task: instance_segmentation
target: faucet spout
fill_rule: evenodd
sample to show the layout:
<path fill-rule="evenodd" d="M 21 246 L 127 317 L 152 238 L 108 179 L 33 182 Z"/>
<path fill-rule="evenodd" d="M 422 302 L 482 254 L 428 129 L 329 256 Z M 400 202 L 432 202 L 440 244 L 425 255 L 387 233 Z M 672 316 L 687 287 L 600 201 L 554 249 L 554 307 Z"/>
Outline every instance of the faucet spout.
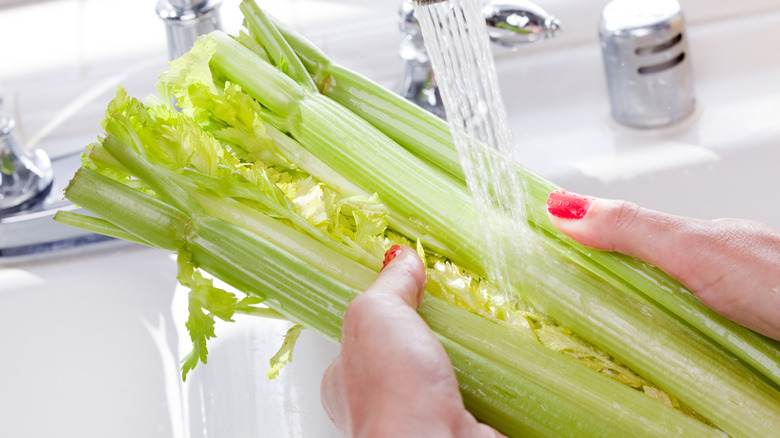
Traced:
<path fill-rule="evenodd" d="M 415 5 L 425 6 L 429 4 L 442 2 L 448 0 L 403 0 L 399 11 L 401 31 L 405 37 L 400 46 L 399 54 L 404 63 L 404 74 L 400 87 L 399 94 L 437 116 L 444 117 L 444 110 L 420 28 L 414 10 Z M 535 4 L 527 0 L 484 0 L 482 10 L 490 40 L 500 46 L 514 48 L 556 36 L 561 28 L 560 22 L 553 16 Z"/>

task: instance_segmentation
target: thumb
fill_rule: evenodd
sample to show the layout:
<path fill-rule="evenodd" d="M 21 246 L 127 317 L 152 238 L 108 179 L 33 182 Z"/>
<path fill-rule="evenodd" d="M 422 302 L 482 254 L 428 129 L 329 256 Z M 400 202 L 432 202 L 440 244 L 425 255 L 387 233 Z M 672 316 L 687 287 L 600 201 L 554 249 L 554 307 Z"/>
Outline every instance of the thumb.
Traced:
<path fill-rule="evenodd" d="M 412 248 L 398 245 L 393 245 L 385 254 L 382 270 L 376 280 L 364 293 L 371 295 L 391 295 L 402 299 L 406 304 L 415 309 L 419 307 L 426 284 L 426 275 L 425 268 L 419 255 Z"/>
<path fill-rule="evenodd" d="M 547 199 L 548 213 L 553 225 L 578 243 L 591 248 L 608 251 L 615 251 L 638 258 L 657 266 L 672 276 L 684 281 L 696 272 L 696 265 L 703 254 L 701 244 L 697 238 L 708 225 L 703 221 L 671 215 L 648 209 L 627 201 L 600 199 L 565 191 L 553 191 Z"/>
<path fill-rule="evenodd" d="M 628 202 L 594 198 L 557 190 L 549 195 L 547 202 L 550 219 L 559 230 L 584 246 L 627 254 L 653 264 L 685 285 L 707 305 L 722 315 L 758 332 L 780 340 L 780 247 L 780 233 L 769 226 L 746 220 L 734 219 L 702 220 L 669 215 L 641 207 Z"/>

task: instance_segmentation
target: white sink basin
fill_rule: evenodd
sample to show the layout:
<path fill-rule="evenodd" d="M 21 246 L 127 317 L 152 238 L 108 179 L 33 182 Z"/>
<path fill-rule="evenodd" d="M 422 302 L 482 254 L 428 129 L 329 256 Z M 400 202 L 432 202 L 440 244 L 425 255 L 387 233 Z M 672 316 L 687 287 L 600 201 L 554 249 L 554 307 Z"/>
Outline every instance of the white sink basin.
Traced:
<path fill-rule="evenodd" d="M 207 366 L 199 366 L 182 385 L 177 362 L 189 347 L 183 328 L 186 292 L 175 284 L 175 264 L 169 254 L 125 244 L 98 252 L 0 268 L 0 352 L 0 436 L 19 437 L 298 437 L 337 437 L 319 404 L 320 376 L 339 349 L 309 332 L 301 337 L 294 360 L 273 383 L 263 375 L 287 328 L 286 323 L 239 319 L 239 324 L 220 324 Z M 595 21 L 605 1 L 538 1 L 562 19 L 565 31 L 560 38 L 514 52 L 497 51 L 499 75 L 515 137 L 529 167 L 567 188 L 589 194 L 627 199 L 668 212 L 707 218 L 739 215 L 780 227 L 780 208 L 765 208 L 764 198 L 778 196 L 780 151 L 780 59 L 771 42 L 780 40 L 780 7 L 772 0 L 748 0 L 737 6 L 724 2 L 682 1 L 689 20 L 689 42 L 698 100 L 697 112 L 687 120 L 665 129 L 639 130 L 622 127 L 610 118 Z M 58 65 L 52 70 L 1 72 L 0 82 L 11 91 L 22 136 L 59 158 L 82 148 L 98 134 L 98 121 L 117 81 L 127 86 L 134 96 L 144 97 L 165 65 L 164 33 L 148 1 L 149 26 L 158 26 L 161 45 L 98 59 L 93 50 L 84 51 L 94 58 L 85 66 Z M 381 0 L 369 6 L 347 0 L 284 3 L 276 13 L 296 25 L 339 61 L 389 86 L 396 83 L 402 70 L 396 52 L 400 38 L 395 20 L 396 0 Z M 82 106 L 49 131 L 47 127 L 75 102 Z M 62 0 L 51 7 L 84 3 L 87 11 L 101 1 Z M 125 7 L 137 7 L 134 0 L 111 0 Z M 236 5 L 231 1 L 222 6 L 226 12 Z M 327 10 L 328 20 L 317 19 Z"/>
<path fill-rule="evenodd" d="M 319 382 L 323 371 L 338 351 L 336 346 L 310 333 L 303 332 L 294 362 L 273 382 L 265 377 L 268 361 L 281 344 L 289 323 L 245 317 L 236 324 L 218 324 L 218 337 L 210 346 L 209 365 L 196 368 L 182 384 L 178 361 L 191 348 L 184 327 L 187 291 L 176 285 L 174 257 L 162 252 L 127 244 L 122 248 L 0 270 L 0 331 L 5 334 L 1 344 L 5 357 L 0 365 L 1 410 L 0 437 L 193 437 L 224 436 L 285 437 L 336 436 L 319 403 Z"/>
<path fill-rule="evenodd" d="M 780 158 L 780 56 L 773 50 L 771 41 L 780 40 L 780 4 L 772 10 L 728 20 L 689 25 L 687 35 L 697 97 L 697 109 L 690 117 L 672 126 L 660 129 L 635 129 L 620 125 L 611 119 L 600 49 L 596 43 L 579 45 L 504 59 L 498 64 L 500 81 L 515 138 L 527 166 L 568 189 L 599 196 L 626 199 L 663 211 L 702 218 L 743 217 L 767 223 L 780 229 L 780 208 L 767 208 L 762 199 L 780 194 L 780 172 L 776 171 Z"/>

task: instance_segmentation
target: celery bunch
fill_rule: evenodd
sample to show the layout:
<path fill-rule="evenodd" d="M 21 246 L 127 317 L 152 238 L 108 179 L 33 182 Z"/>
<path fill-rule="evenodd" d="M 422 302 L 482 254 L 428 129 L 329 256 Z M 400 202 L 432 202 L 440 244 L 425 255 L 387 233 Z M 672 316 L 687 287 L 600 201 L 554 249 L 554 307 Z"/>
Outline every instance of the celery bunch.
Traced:
<path fill-rule="evenodd" d="M 160 77 L 159 96 L 142 103 L 119 90 L 102 121 L 106 136 L 88 148 L 83 165 L 66 190 L 67 198 L 99 215 L 100 219 L 62 212 L 58 221 L 178 253 L 180 283 L 190 288 L 188 327 L 194 351 L 183 360 L 183 376 L 207 357 L 207 340 L 214 336 L 214 318 L 230 320 L 236 312 L 286 318 L 297 323 L 268 375 L 277 373 L 302 325 L 338 342 L 342 315 L 350 300 L 372 282 L 386 248 L 396 243 L 416 244 L 428 267 L 429 286 L 419 312 L 441 339 L 453 362 L 468 409 L 509 436 L 717 436 L 721 430 L 733 436 L 770 436 L 780 434 L 780 350 L 777 343 L 726 321 L 700 305 L 690 293 L 656 269 L 624 256 L 585 250 L 555 231 L 543 212 L 545 196 L 555 186 L 519 166 L 529 185 L 529 246 L 534 250 L 519 272 L 506 273 L 533 311 L 520 310 L 500 298 L 488 277 L 478 212 L 465 186 L 446 124 L 360 76 L 331 63 L 321 52 L 293 32 L 265 15 L 252 1 L 242 3 L 247 32 L 233 38 L 218 32 L 204 37 Z M 217 289 L 206 272 L 236 288 L 233 292 Z M 181 111 L 170 105 L 172 95 Z"/>

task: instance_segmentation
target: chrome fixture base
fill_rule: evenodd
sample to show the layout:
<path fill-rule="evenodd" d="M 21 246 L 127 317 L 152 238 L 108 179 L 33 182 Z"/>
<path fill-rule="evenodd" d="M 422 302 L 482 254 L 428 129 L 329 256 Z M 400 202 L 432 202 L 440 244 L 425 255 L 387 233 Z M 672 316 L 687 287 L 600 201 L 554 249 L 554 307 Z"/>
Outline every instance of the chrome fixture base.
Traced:
<path fill-rule="evenodd" d="M 49 160 L 45 153 L 39 150 L 31 151 L 24 149 L 18 141 L 14 132 L 15 124 L 12 118 L 0 115 L 0 216 L 22 210 L 37 202 L 48 194 L 51 188 L 53 176 Z"/>
<path fill-rule="evenodd" d="M 14 119 L 0 114 L 0 266 L 38 260 L 103 247 L 107 242 L 119 242 L 111 238 L 81 230 L 55 222 L 52 217 L 60 210 L 76 210 L 75 205 L 63 199 L 61 194 L 70 178 L 80 166 L 80 153 L 52 160 L 41 150 L 31 151 L 23 147 L 16 137 Z"/>
<path fill-rule="evenodd" d="M 624 125 L 640 128 L 650 128 L 668 125 L 684 118 L 694 111 L 695 101 L 693 78 L 682 11 L 678 0 L 614 0 L 605 6 L 601 16 L 599 31 L 609 94 L 613 118 Z"/>
<path fill-rule="evenodd" d="M 62 192 L 70 179 L 81 164 L 79 153 L 51 160 L 51 169 L 54 176 L 48 195 L 38 198 L 37 202 L 17 211 L 0 213 L 0 266 L 48 259 L 127 245 L 129 243 L 71 227 L 54 221 L 53 217 L 59 210 L 70 211 L 78 210 L 70 201 L 62 199 Z M 79 209 L 78 214 L 90 214 Z"/>
<path fill-rule="evenodd" d="M 167 35 L 169 54 L 169 59 L 176 59 L 188 51 L 192 46 L 198 37 L 215 30 L 221 29 L 221 21 L 219 13 L 220 0 L 160 0 L 157 5 L 157 14 L 165 23 Z"/>

